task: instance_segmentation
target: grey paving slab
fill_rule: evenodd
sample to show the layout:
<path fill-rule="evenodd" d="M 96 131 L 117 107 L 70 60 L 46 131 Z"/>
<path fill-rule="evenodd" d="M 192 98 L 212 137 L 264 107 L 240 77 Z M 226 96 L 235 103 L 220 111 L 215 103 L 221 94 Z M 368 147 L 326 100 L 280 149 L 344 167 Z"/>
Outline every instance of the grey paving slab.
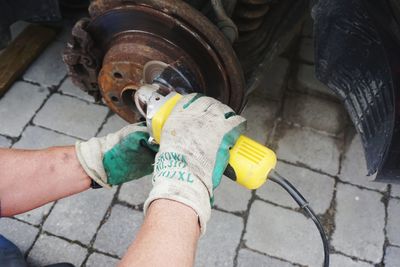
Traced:
<path fill-rule="evenodd" d="M 342 161 L 341 170 L 339 177 L 341 180 L 345 181 L 368 188 L 383 191 L 387 190 L 387 184 L 385 183 L 374 182 L 373 180 L 375 176 L 367 176 L 368 171 L 367 168 L 364 153 L 362 146 L 361 139 L 359 135 L 355 135 L 345 150 Z"/>
<path fill-rule="evenodd" d="M 275 100 L 279 100 L 282 98 L 284 91 L 284 86 L 286 82 L 290 65 L 289 61 L 285 58 L 281 57 L 277 57 L 269 66 L 264 73 L 264 74 L 260 79 L 259 86 L 255 90 L 253 94 L 259 97 L 267 99 Z"/>
<path fill-rule="evenodd" d="M 284 120 L 298 125 L 312 128 L 316 130 L 336 135 L 342 131 L 347 121 L 346 112 L 343 106 L 336 102 L 327 100 L 309 95 L 301 94 L 290 94 L 286 96 L 284 107 L 283 116 Z"/>
<path fill-rule="evenodd" d="M 276 170 L 293 184 L 309 202 L 314 211 L 318 214 L 322 214 L 326 212 L 329 207 L 332 200 L 334 189 L 334 179 L 330 177 L 308 170 L 304 168 L 296 167 L 292 165 L 279 162 L 277 166 Z M 257 195 L 263 199 L 274 203 L 293 208 L 298 208 L 297 203 L 291 198 L 289 194 L 279 186 L 274 183 L 267 180 L 267 182 L 264 186 L 257 190 Z"/>
<path fill-rule="evenodd" d="M 247 249 L 240 249 L 238 257 L 238 267 L 270 267 L 274 266 L 285 267 L 293 267 L 294 265 L 290 263 L 286 262 L 276 259 L 270 257 L 259 253 L 257 253 Z"/>
<path fill-rule="evenodd" d="M 207 225 L 207 231 L 204 237 L 200 239 L 196 256 L 195 266 L 233 266 L 233 263 L 236 249 L 239 243 L 241 234 L 244 226 L 242 218 L 228 213 L 213 210 L 212 213 L 211 218 Z"/>
<path fill-rule="evenodd" d="M 313 39 L 311 38 L 302 38 L 301 40 L 300 47 L 298 55 L 299 59 L 300 59 L 308 63 L 314 63 L 314 46 Z"/>
<path fill-rule="evenodd" d="M 121 187 L 118 197 L 119 200 L 124 201 L 132 205 L 137 206 L 144 203 L 153 187 L 152 184 L 152 175 L 150 175 L 142 178 L 138 180 L 136 180 L 123 184 Z"/>
<path fill-rule="evenodd" d="M 139 212 L 120 205 L 115 205 L 112 209 L 111 214 L 107 221 L 100 229 L 94 244 L 94 248 L 117 256 L 122 257 L 134 239 L 143 221 L 143 214 Z"/>
<path fill-rule="evenodd" d="M 378 264 L 381 261 L 383 254 L 385 215 L 385 207 L 381 201 L 382 195 L 376 192 L 360 189 L 351 185 L 337 184 L 337 203 L 335 219 L 335 230 L 333 234 L 331 243 L 335 249 L 349 255 L 362 259 L 371 261 Z"/>
<path fill-rule="evenodd" d="M 330 96 L 331 97 L 336 97 L 334 93 L 326 86 L 319 81 L 315 76 L 315 66 L 312 65 L 300 64 L 295 75 L 289 83 L 290 89 L 297 91 L 302 91 L 307 92 L 313 94 Z"/>
<path fill-rule="evenodd" d="M 90 190 L 58 201 L 44 224 L 43 228 L 44 230 L 56 235 L 65 237 L 71 240 L 77 240 L 84 244 L 88 245 L 96 232 L 105 214 L 111 203 L 113 197 L 115 193 L 115 189 L 111 190 L 103 189 L 99 189 L 95 190 Z"/>
<path fill-rule="evenodd" d="M 331 175 L 335 175 L 338 173 L 339 165 L 339 158 L 340 154 L 337 142 L 337 140 L 331 137 L 306 129 L 302 129 L 298 127 L 290 127 L 282 123 L 274 138 L 278 139 L 276 152 L 279 159 L 287 161 L 296 164 L 305 164 L 313 169 L 321 171 Z"/>
<path fill-rule="evenodd" d="M 392 184 L 391 187 L 391 196 L 400 198 L 400 184 Z"/>
<path fill-rule="evenodd" d="M 7 137 L 0 136 L 0 148 L 7 148 L 11 146 L 11 140 L 6 138 Z"/>
<path fill-rule="evenodd" d="M 0 134 L 16 137 L 20 135 L 23 129 L 43 103 L 49 93 L 46 89 L 24 82 L 16 82 L 4 96 L 0 100 Z"/>
<path fill-rule="evenodd" d="M 241 115 L 247 119 L 247 131 L 246 135 L 255 140 L 263 144 L 265 144 L 270 133 L 272 132 L 275 118 L 279 108 L 279 103 L 277 102 L 265 100 L 264 98 L 260 98 L 254 95 L 250 96 L 248 104 Z"/>
<path fill-rule="evenodd" d="M 103 254 L 95 253 L 94 253 L 90 255 L 86 263 L 86 266 L 89 267 L 108 267 L 117 266 L 117 265 L 119 261 L 118 259 L 107 256 Z"/>
<path fill-rule="evenodd" d="M 388 214 L 387 225 L 386 229 L 388 238 L 390 243 L 395 245 L 400 246 L 400 200 L 396 199 L 390 199 L 389 201 L 388 210 Z"/>
<path fill-rule="evenodd" d="M 312 266 L 321 266 L 323 259 L 323 253 L 319 235 L 313 223 L 300 213 L 277 207 L 261 201 L 255 201 L 251 207 L 244 238 L 247 247 L 267 254 L 273 256 L 286 259 L 291 262 Z"/>
<path fill-rule="evenodd" d="M 91 102 L 94 102 L 94 98 L 80 89 L 72 83 L 72 81 L 70 77 L 69 77 L 63 81 L 59 89 L 59 91 L 63 93 L 64 94 L 80 98 L 81 99 Z"/>
<path fill-rule="evenodd" d="M 386 249 L 385 257 L 384 261 L 385 267 L 396 267 L 400 266 L 400 248 L 398 247 L 388 246 Z"/>
<path fill-rule="evenodd" d="M 34 61 L 28 69 L 23 76 L 23 79 L 29 81 L 38 83 L 44 86 L 51 87 L 59 85 L 62 80 L 66 75 L 66 69 L 65 65 L 62 60 L 62 54 L 65 47 L 65 43 L 57 41 L 55 41 L 45 50 L 39 58 Z"/>
<path fill-rule="evenodd" d="M 108 120 L 106 122 L 103 126 L 101 130 L 97 136 L 101 137 L 111 133 L 113 133 L 120 130 L 124 127 L 128 125 L 128 122 L 125 121 L 117 115 L 115 114 L 106 119 Z"/>
<path fill-rule="evenodd" d="M 40 225 L 42 222 L 44 218 L 44 217 L 48 215 L 51 209 L 51 208 L 54 204 L 54 202 L 52 202 L 38 208 L 19 215 L 16 215 L 15 217 L 26 222 L 30 223 L 34 225 Z"/>
<path fill-rule="evenodd" d="M 355 261 L 348 257 L 338 254 L 331 254 L 330 257 L 330 266 L 333 267 L 373 267 L 374 265 L 365 262 L 359 261 Z"/>
<path fill-rule="evenodd" d="M 20 140 L 13 145 L 13 148 L 28 149 L 40 149 L 49 147 L 54 146 L 59 146 L 74 145 L 78 139 L 68 136 L 49 130 L 36 126 L 28 126 L 23 133 Z"/>
<path fill-rule="evenodd" d="M 27 260 L 30 265 L 37 266 L 42 266 L 57 263 L 63 262 L 67 262 L 72 264 L 76 266 L 80 266 L 85 258 L 87 251 L 86 249 L 76 244 L 68 242 L 64 240 L 57 237 L 42 234 L 38 239 L 29 254 Z"/>
<path fill-rule="evenodd" d="M 248 204 L 251 197 L 251 191 L 240 185 L 234 182 L 228 178 L 224 176 L 221 181 L 221 183 L 218 188 L 214 192 L 215 206 L 224 210 L 231 212 L 243 212 L 247 210 Z"/>
<path fill-rule="evenodd" d="M 34 241 L 40 229 L 27 224 L 13 219 L 7 218 L 0 218 L 0 234 L 2 235 L 11 241 L 20 249 L 22 253 L 26 253 L 26 251 L 30 248 Z"/>
<path fill-rule="evenodd" d="M 67 96 L 63 96 L 58 94 L 53 94 L 34 119 L 34 123 L 51 129 L 84 139 L 88 139 L 94 136 L 105 119 L 108 112 L 108 108 L 101 106 L 87 103 L 78 99 Z"/>

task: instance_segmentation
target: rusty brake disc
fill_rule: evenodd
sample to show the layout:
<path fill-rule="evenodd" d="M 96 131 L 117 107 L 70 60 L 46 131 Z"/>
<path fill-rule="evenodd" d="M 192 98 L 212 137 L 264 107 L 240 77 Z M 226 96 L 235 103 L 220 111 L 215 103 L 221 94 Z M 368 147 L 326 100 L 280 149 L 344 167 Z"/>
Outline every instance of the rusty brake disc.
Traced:
<path fill-rule="evenodd" d="M 160 1 L 152 0 L 122 1 L 94 0 L 89 8 L 92 19 L 77 23 L 79 28 L 73 30 L 73 39 L 69 44 L 64 56 L 64 60 L 67 64 L 72 78 L 77 85 L 95 95 L 96 90 L 101 92 L 101 95 L 109 107 L 127 121 L 134 122 L 138 120 L 140 116 L 134 104 L 133 97 L 135 91 L 143 84 L 142 75 L 144 66 L 150 61 L 156 60 L 172 65 L 177 63 L 190 74 L 196 85 L 185 93 L 200 92 L 218 99 L 229 105 L 235 110 L 239 112 L 243 106 L 245 94 L 245 87 L 242 70 L 231 46 L 219 30 L 200 13 L 182 1 Z M 93 77 L 94 73 L 98 74 L 95 81 Z"/>

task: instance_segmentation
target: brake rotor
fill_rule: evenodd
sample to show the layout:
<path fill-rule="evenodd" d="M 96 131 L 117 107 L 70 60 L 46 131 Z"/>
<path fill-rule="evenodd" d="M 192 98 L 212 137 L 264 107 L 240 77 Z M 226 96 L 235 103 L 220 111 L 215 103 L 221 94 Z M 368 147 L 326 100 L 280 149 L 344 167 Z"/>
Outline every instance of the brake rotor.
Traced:
<path fill-rule="evenodd" d="M 179 65 L 181 72 L 185 74 L 193 86 L 184 88 L 184 93 L 197 92 L 216 98 L 232 107 L 235 111 L 239 112 L 243 106 L 245 94 L 245 86 L 241 68 L 234 52 L 230 44 L 220 32 L 209 20 L 196 10 L 182 1 L 164 0 L 152 0 L 122 1 L 98 0 L 92 2 L 89 9 L 92 19 L 83 23 L 78 23 L 83 30 L 88 33 L 89 41 L 77 45 L 77 37 L 74 44 L 70 44 L 64 56 L 73 80 L 87 91 L 93 92 L 99 89 L 103 98 L 109 107 L 127 121 L 134 122 L 140 118 L 139 113 L 135 107 L 133 97 L 134 93 L 143 83 L 142 75 L 144 66 L 151 61 L 158 61 L 168 65 Z M 88 54 L 97 55 L 98 59 L 82 60 Z M 96 83 L 93 82 L 93 68 L 98 75 Z M 77 49 L 85 50 L 79 57 L 75 55 Z M 91 65 L 88 71 L 81 70 L 88 67 L 86 61 L 90 61 Z M 165 81 L 174 87 L 173 80 Z M 75 33 L 83 34 L 75 29 Z M 99 66 L 93 66 L 96 61 Z M 90 46 L 82 48 L 85 44 Z"/>

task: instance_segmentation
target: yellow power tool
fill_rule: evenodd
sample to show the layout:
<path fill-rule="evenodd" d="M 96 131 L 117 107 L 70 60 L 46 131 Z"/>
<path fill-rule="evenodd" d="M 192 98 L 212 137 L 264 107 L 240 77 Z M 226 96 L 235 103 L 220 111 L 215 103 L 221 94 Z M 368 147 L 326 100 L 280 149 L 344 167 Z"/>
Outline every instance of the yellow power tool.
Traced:
<path fill-rule="evenodd" d="M 160 77 L 164 71 L 174 71 L 173 67 L 158 61 L 151 61 L 145 65 L 143 76 L 143 84 L 135 94 L 135 103 L 140 112 L 146 119 L 151 137 L 153 143 L 160 143 L 162 137 L 161 133 L 164 125 L 176 104 L 183 96 L 177 92 L 170 90 L 176 88 L 168 88 Z M 243 135 L 238 138 L 236 143 L 230 150 L 229 165 L 223 174 L 241 185 L 249 189 L 256 189 L 263 185 L 267 179 L 269 173 L 275 168 L 277 161 L 275 153 L 266 147 Z"/>

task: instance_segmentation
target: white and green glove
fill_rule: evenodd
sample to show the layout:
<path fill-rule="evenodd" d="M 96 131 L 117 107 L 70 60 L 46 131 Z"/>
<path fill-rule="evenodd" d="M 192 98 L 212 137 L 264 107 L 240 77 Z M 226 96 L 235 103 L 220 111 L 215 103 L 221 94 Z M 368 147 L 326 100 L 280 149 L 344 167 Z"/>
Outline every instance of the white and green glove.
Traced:
<path fill-rule="evenodd" d="M 145 123 L 139 123 L 127 126 L 115 133 L 113 133 L 101 138 L 93 138 L 85 142 L 78 141 L 75 146 L 78 159 L 86 173 L 98 184 L 109 189 L 112 185 L 118 185 L 144 176 L 152 173 L 155 154 L 158 150 L 158 145 L 153 145 L 148 143 L 149 138 L 149 134 Z"/>
<path fill-rule="evenodd" d="M 236 115 L 231 108 L 212 98 L 196 94 L 191 94 L 183 97 L 174 108 L 167 120 L 162 131 L 160 148 L 156 158 L 153 177 L 153 188 L 144 206 L 145 213 L 152 201 L 158 199 L 168 199 L 180 202 L 192 208 L 198 215 L 202 234 L 204 234 L 210 216 L 213 199 L 213 191 L 220 183 L 223 174 L 228 164 L 229 158 L 229 149 L 233 146 L 240 135 L 245 131 L 246 125 L 244 118 Z"/>

